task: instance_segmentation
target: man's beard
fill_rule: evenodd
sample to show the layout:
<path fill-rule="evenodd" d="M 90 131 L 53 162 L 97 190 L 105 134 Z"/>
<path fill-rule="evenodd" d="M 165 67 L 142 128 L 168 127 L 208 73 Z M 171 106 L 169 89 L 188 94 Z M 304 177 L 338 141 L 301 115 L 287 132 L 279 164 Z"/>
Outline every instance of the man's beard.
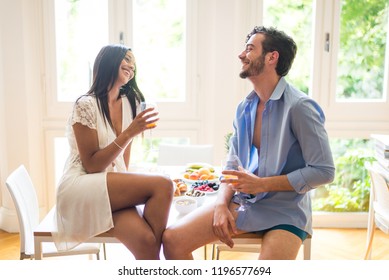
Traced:
<path fill-rule="evenodd" d="M 264 60 L 265 62 L 265 57 L 262 53 L 262 55 L 252 62 L 253 63 L 248 65 L 250 66 L 245 70 L 241 70 L 243 71 L 238 75 L 243 79 L 244 79 L 251 76 L 255 76 L 261 74 L 263 71 L 265 65 Z"/>

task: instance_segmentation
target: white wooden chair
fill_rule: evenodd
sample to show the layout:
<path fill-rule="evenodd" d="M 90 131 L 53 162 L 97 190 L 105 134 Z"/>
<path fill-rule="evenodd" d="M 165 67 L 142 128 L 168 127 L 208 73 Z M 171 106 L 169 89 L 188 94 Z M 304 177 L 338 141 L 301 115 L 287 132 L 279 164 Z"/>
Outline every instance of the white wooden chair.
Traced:
<path fill-rule="evenodd" d="M 382 231 L 387 234 L 389 234 L 389 187 L 388 183 L 389 177 L 389 172 L 384 170 L 382 166 L 375 162 L 376 163 L 370 164 L 365 164 L 365 166 L 369 172 L 371 180 L 370 198 L 367 231 L 367 241 L 366 246 L 365 259 L 371 259 L 372 251 L 373 240 L 376 227 L 377 227 Z"/>
<path fill-rule="evenodd" d="M 6 181 L 6 185 L 10 193 L 16 208 L 19 223 L 20 235 L 20 259 L 22 260 L 27 258 L 31 259 L 35 259 L 34 240 L 34 230 L 39 224 L 39 207 L 35 189 L 31 179 L 25 167 L 21 165 L 9 175 Z M 67 256 L 71 255 L 92 254 L 96 255 L 96 258 L 99 259 L 100 248 L 100 244 L 82 244 L 71 250 L 63 252 L 58 252 L 53 242 L 49 243 L 44 243 L 42 247 L 43 257 Z"/>
<path fill-rule="evenodd" d="M 179 145 L 165 144 L 161 144 L 158 149 L 159 149 L 158 161 L 158 165 L 184 165 L 188 163 L 194 162 L 198 162 L 212 164 L 213 162 L 213 145 Z"/>

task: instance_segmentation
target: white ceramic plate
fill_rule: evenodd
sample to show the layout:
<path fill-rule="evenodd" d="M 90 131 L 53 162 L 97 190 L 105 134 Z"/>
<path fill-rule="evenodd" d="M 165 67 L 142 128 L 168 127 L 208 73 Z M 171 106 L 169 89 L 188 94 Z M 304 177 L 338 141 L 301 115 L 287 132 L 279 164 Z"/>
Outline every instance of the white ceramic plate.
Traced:
<path fill-rule="evenodd" d="M 197 163 L 190 163 L 186 164 L 185 171 L 184 169 L 181 175 L 181 179 L 186 183 L 189 184 L 193 184 L 197 182 L 206 181 L 210 182 L 215 183 L 219 182 L 219 175 L 216 173 L 212 173 L 217 176 L 216 177 L 215 179 L 207 180 L 193 180 L 184 178 L 183 176 L 186 172 L 187 169 L 191 169 L 191 166 L 204 167 L 208 168 L 212 168 L 214 172 L 215 168 L 212 165 L 205 163 L 198 162 L 200 163 L 195 162 Z"/>

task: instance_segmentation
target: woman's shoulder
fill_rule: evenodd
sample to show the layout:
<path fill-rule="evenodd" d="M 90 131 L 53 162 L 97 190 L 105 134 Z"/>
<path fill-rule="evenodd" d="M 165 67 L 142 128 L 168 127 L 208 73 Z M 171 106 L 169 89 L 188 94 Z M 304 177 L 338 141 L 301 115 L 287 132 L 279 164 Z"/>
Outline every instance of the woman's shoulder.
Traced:
<path fill-rule="evenodd" d="M 96 107 L 97 105 L 96 99 L 94 96 L 90 95 L 84 95 L 80 97 L 75 101 L 74 108 L 78 108 L 92 109 Z"/>
<path fill-rule="evenodd" d="M 93 96 L 87 95 L 83 95 L 85 96 L 80 97 L 75 103 L 72 114 L 70 120 L 71 125 L 72 125 L 77 122 L 87 126 L 91 128 L 95 128 L 97 108 L 96 110 L 96 100 Z"/>
<path fill-rule="evenodd" d="M 76 101 L 75 104 L 95 104 L 96 100 L 95 96 L 89 95 L 84 95 L 80 96 Z"/>

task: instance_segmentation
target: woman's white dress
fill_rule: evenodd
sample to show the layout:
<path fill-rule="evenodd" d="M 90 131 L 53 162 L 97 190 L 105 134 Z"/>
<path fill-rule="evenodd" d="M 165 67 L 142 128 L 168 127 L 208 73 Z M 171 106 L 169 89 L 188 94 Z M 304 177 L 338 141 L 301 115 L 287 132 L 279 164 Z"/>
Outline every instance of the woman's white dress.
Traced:
<path fill-rule="evenodd" d="M 75 123 L 80 123 L 89 127 L 97 131 L 100 150 L 116 140 L 116 136 L 109 124 L 104 122 L 104 119 L 97 106 L 96 98 L 91 96 L 84 96 L 75 105 L 67 125 L 67 136 L 70 147 L 70 154 L 64 168 L 64 173 L 59 183 L 57 191 L 57 198 L 56 213 L 55 217 L 57 226 L 57 232 L 53 232 L 53 236 L 58 250 L 68 250 L 74 247 L 93 236 L 104 232 L 113 227 L 113 222 L 112 215 L 107 188 L 106 176 L 108 171 L 126 172 L 126 167 L 123 156 L 123 152 L 116 158 L 111 167 L 100 173 L 87 174 L 81 162 L 72 126 Z M 127 97 L 122 97 L 122 128 L 126 128 L 132 121 L 132 114 L 130 105 Z"/>

